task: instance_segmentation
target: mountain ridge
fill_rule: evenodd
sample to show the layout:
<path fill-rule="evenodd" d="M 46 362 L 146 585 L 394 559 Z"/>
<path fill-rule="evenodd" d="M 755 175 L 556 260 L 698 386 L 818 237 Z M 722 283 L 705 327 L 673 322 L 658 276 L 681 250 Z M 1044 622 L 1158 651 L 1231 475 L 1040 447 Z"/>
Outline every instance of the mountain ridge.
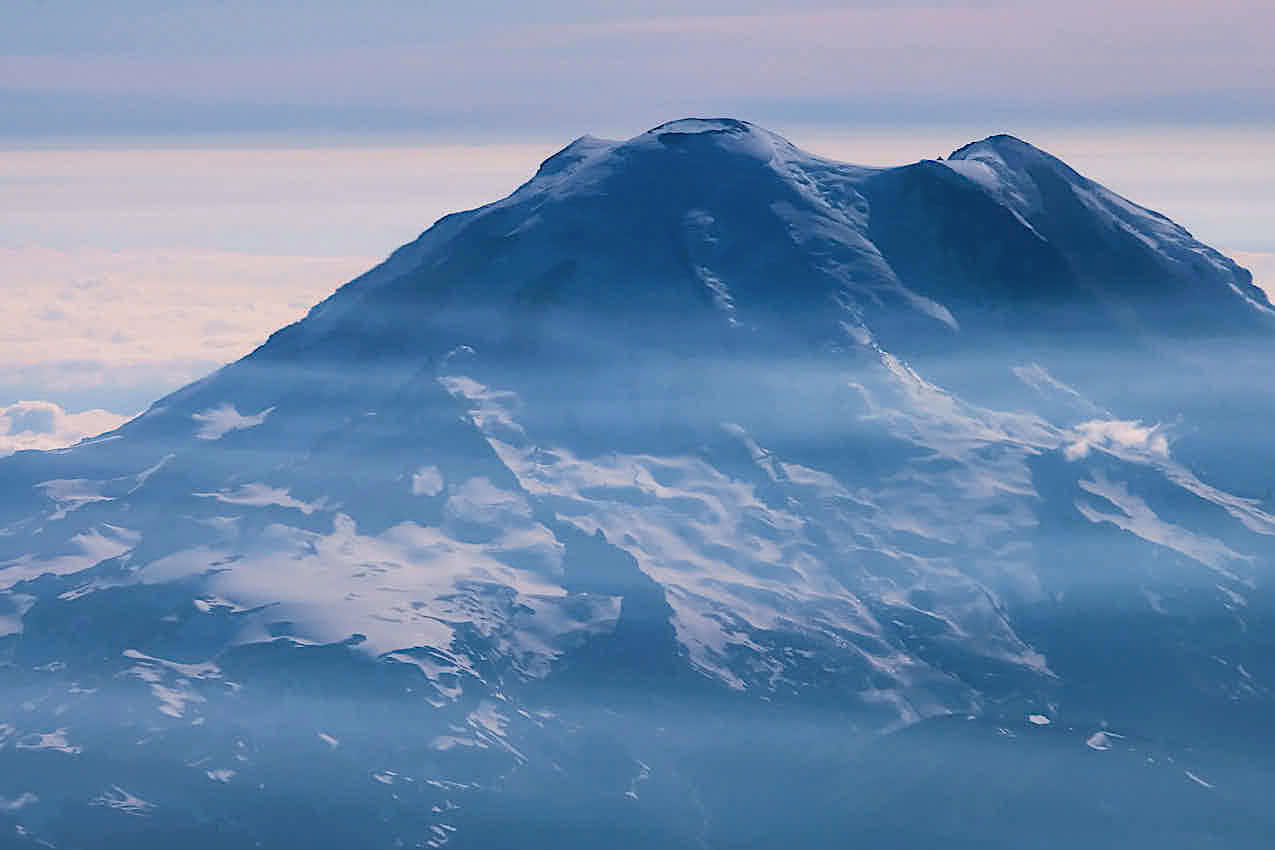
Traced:
<path fill-rule="evenodd" d="M 747 123 L 717 119 L 688 119 L 666 123 L 622 143 L 583 137 L 547 159 L 535 176 L 505 199 L 447 217 L 351 286 L 366 289 L 371 280 L 392 280 L 424 262 L 434 244 L 480 228 L 487 231 L 473 250 L 487 254 L 515 251 L 518 238 L 547 225 L 544 215 L 559 215 L 555 240 L 569 242 L 600 222 L 583 221 L 603 190 L 618 209 L 629 203 L 650 215 L 662 205 L 658 193 L 677 194 L 676 181 L 688 181 L 701 202 L 709 192 L 722 195 L 726 203 L 778 204 L 797 218 L 768 223 L 761 218 L 743 225 L 741 236 L 758 245 L 780 245 L 783 239 L 816 240 L 815 251 L 840 253 L 821 274 L 817 310 L 824 310 L 828 298 L 854 300 L 857 310 L 871 310 L 883 297 L 949 328 L 959 327 L 959 307 L 943 301 L 965 297 L 956 287 L 973 288 L 975 304 L 990 298 L 968 280 L 935 288 L 928 279 L 901 281 L 889 259 L 872 244 L 868 218 L 885 215 L 887 226 L 909 228 L 911 221 L 889 226 L 890 209 L 924 193 L 934 194 L 930 208 L 918 208 L 917 215 L 933 217 L 954 201 L 936 193 L 936 178 L 949 171 L 963 180 L 963 191 L 978 189 L 1023 225 L 1024 237 L 1059 243 L 1065 256 L 1053 260 L 1055 276 L 1124 278 L 1213 279 L 1206 306 L 1225 315 L 1198 322 L 1204 332 L 1223 332 L 1255 320 L 1249 313 L 1270 308 L 1248 274 L 1157 214 L 1133 215 L 1141 209 L 1108 192 L 1087 200 L 1101 222 L 1087 226 L 1081 246 L 1070 245 L 1056 234 L 1042 235 L 1023 190 L 1040 195 L 1028 173 L 1011 169 L 998 184 L 989 183 L 988 157 L 979 158 L 979 147 L 1014 137 L 996 136 L 958 148 L 937 173 L 923 162 L 891 169 L 844 165 L 805 154 L 782 138 Z M 683 268 L 641 268 L 644 280 L 678 281 L 680 303 L 666 306 L 676 314 L 688 307 L 688 286 L 734 321 L 744 298 L 710 262 L 731 235 L 713 232 L 727 217 L 711 210 L 687 213 L 685 204 L 665 215 L 664 228 L 678 231 Z M 559 245 L 557 258 L 542 261 L 544 281 L 530 280 L 526 304 L 550 304 L 558 295 L 581 302 L 611 291 L 617 307 L 644 309 L 657 301 L 592 281 L 571 297 L 571 280 L 589 277 L 566 245 Z M 971 275 L 1002 279 L 1001 291 L 1027 292 L 1023 279 L 1032 268 L 971 269 Z M 643 251 L 626 243 L 622 233 L 608 232 L 605 251 L 640 266 Z M 1100 269 L 1065 270 L 1084 251 L 1119 257 Z M 626 225 L 653 245 L 670 237 L 637 220 Z M 1126 310 L 1123 298 L 1149 296 L 1140 282 L 1109 308 L 1090 304 L 1090 309 Z M 1154 321 L 1191 325 L 1190 318 L 1169 304 L 1152 307 L 1175 315 Z M 319 318 L 348 295 L 318 304 L 309 318 Z M 1013 144 L 1028 147 L 1034 159 L 1062 163 L 1019 139 Z M 1094 284 L 1071 282 L 1064 293 L 1077 297 Z M 594 277 L 623 278 L 624 268 L 595 270 Z M 694 151 L 679 142 L 675 152 L 661 137 L 694 141 Z M 1096 186 L 1063 166 L 1083 191 Z M 867 203 L 864 186 L 888 185 Z M 437 257 L 434 267 L 454 265 L 456 257 Z M 733 193 L 722 187 L 733 182 L 748 185 Z M 678 215 L 698 215 L 697 222 L 676 220 Z M 985 173 L 972 173 L 958 162 L 970 163 Z M 473 279 L 477 267 L 460 273 Z M 1025 256 L 1034 250 L 1028 244 L 1019 251 Z M 1132 242 L 1147 243 L 1142 254 Z M 535 261 L 518 258 L 524 268 Z M 1223 303 L 1238 295 L 1239 304 Z"/>

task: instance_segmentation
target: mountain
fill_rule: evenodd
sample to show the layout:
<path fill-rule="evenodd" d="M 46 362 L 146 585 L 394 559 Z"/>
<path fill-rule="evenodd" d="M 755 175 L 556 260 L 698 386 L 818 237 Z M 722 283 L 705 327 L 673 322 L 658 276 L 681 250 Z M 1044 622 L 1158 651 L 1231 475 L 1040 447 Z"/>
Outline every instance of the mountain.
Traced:
<path fill-rule="evenodd" d="M 827 161 L 743 121 L 682 119 L 623 142 L 578 138 L 505 200 L 445 218 L 242 359 L 163 399 L 122 428 L 64 450 L 0 459 L 0 830 L 14 846 L 508 847 L 1037 846 L 1261 847 L 1274 826 L 1263 792 L 1275 776 L 1272 462 L 1262 425 L 1275 410 L 1269 379 L 1275 311 L 1249 274 L 1163 216 L 1129 202 L 1019 139 L 995 135 L 939 159 L 886 170 Z"/>

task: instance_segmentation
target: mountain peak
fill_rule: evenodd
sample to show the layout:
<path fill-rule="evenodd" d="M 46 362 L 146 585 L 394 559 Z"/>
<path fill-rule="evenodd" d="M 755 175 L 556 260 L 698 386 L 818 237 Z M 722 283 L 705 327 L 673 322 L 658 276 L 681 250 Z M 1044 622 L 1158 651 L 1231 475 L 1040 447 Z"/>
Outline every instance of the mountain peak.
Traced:
<path fill-rule="evenodd" d="M 1004 176 L 1010 173 L 1021 175 L 1018 182 L 1030 172 L 1046 170 L 1070 183 L 1087 183 L 1089 182 L 1059 158 L 1013 135 L 1001 133 L 989 136 L 981 140 L 971 142 L 952 152 L 947 161 L 982 163 Z"/>
<path fill-rule="evenodd" d="M 747 121 L 731 118 L 705 118 L 689 117 L 663 123 L 638 136 L 633 142 L 654 138 L 666 144 L 688 139 L 710 140 L 723 144 L 757 142 L 789 148 L 795 147 L 787 139 L 772 131 Z"/>
<path fill-rule="evenodd" d="M 964 158 L 962 153 L 982 147 L 990 147 L 996 149 L 1026 151 L 1044 155 L 1045 152 L 1019 137 L 1006 133 L 996 133 L 979 140 L 971 141 L 952 153 L 951 158 Z"/>
<path fill-rule="evenodd" d="M 556 174 L 584 161 L 615 152 L 637 155 L 655 153 L 662 155 L 675 151 L 713 158 L 723 155 L 768 163 L 778 158 L 785 159 L 805 155 L 784 137 L 749 122 L 731 118 L 705 118 L 689 117 L 663 123 L 624 141 L 608 140 L 589 135 L 581 136 L 545 161 L 536 176 Z M 630 156 L 629 165 L 635 161 Z"/>
<path fill-rule="evenodd" d="M 1058 159 L 1010 134 L 993 135 L 960 148 L 947 160 L 893 168 L 856 167 L 805 153 L 777 134 L 741 119 L 692 117 L 666 122 L 622 142 L 583 135 L 543 162 L 535 176 L 506 199 L 448 217 L 378 269 L 350 285 L 315 310 L 302 336 L 312 339 L 342 327 L 341 351 L 364 346 L 375 324 L 378 344 L 438 353 L 460 344 L 500 347 L 533 340 L 581 339 L 576 323 L 586 316 L 609 342 L 622 324 L 628 345 L 691 350 L 712 343 L 839 347 L 871 338 L 905 352 L 952 344 L 971 344 L 1009 312 L 1039 335 L 1076 330 L 1125 335 L 1139 321 L 1162 330 L 1196 325 L 1218 330 L 1250 325 L 1269 306 L 1240 269 L 1166 219 L 1082 177 Z"/>
<path fill-rule="evenodd" d="M 537 172 L 536 176 L 545 176 L 559 173 L 598 153 L 613 148 L 619 143 L 587 134 L 579 137 L 553 155 L 544 160 Z"/>
<path fill-rule="evenodd" d="M 710 118 L 688 117 L 665 122 L 647 131 L 651 135 L 659 135 L 665 133 L 675 133 L 694 135 L 707 133 L 745 134 L 758 132 L 765 133 L 769 132 L 749 122 L 732 118 Z"/>
<path fill-rule="evenodd" d="M 763 163 L 805 155 L 789 141 L 776 133 L 746 121 L 730 118 L 697 118 L 691 117 L 664 123 L 624 143 L 624 147 L 647 147 L 654 142 L 664 149 L 670 148 L 708 155 L 724 154 L 756 160 Z"/>

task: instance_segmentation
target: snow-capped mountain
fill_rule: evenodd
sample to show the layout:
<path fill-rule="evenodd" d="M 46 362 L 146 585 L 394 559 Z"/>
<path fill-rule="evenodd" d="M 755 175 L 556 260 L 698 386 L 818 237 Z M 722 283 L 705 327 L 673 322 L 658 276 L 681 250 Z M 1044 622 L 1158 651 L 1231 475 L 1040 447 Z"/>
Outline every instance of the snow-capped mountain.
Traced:
<path fill-rule="evenodd" d="M 1166 218 L 1124 199 L 1021 140 L 995 135 L 943 158 L 885 170 L 827 161 L 742 121 L 682 119 L 619 143 L 584 136 L 555 155 L 507 199 L 444 219 L 241 360 L 165 398 L 118 430 L 55 453 L 22 452 L 0 462 L 0 832 L 19 846 L 320 846 L 585 847 L 900 846 L 1260 846 L 1273 824 L 1262 795 L 1272 777 L 1274 450 L 1266 443 L 1275 311 L 1249 274 Z M 1029 840 L 1007 825 L 1018 812 L 1054 829 Z"/>

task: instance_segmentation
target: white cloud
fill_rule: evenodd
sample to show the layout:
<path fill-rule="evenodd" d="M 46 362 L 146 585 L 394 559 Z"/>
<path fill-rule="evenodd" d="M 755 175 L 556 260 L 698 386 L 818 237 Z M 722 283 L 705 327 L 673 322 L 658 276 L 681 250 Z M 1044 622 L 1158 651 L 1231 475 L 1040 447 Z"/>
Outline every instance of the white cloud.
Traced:
<path fill-rule="evenodd" d="M 69 408 L 140 409 L 158 397 L 250 352 L 274 331 L 303 316 L 308 309 L 444 214 L 482 204 L 508 193 L 558 146 L 551 143 L 480 147 L 445 145 L 222 148 L 74 149 L 13 150 L 0 157 L 0 183 L 5 186 L 0 252 L 5 302 L 0 315 L 0 404 L 20 398 L 52 399 Z"/>
<path fill-rule="evenodd" d="M 50 401 L 21 401 L 0 409 L 0 457 L 22 450 L 49 450 L 71 445 L 78 441 L 117 428 L 129 418 L 106 410 L 94 409 L 72 414 Z"/>
<path fill-rule="evenodd" d="M 371 265 L 367 258 L 273 257 L 233 253 L 64 251 L 28 246 L 0 248 L 0 267 L 6 268 L 5 309 L 0 317 L 0 384 L 41 385 L 57 392 L 114 382 L 122 374 L 134 373 L 159 382 L 164 391 L 199 377 L 217 366 L 246 354 L 278 328 L 298 318 L 347 278 Z"/>

